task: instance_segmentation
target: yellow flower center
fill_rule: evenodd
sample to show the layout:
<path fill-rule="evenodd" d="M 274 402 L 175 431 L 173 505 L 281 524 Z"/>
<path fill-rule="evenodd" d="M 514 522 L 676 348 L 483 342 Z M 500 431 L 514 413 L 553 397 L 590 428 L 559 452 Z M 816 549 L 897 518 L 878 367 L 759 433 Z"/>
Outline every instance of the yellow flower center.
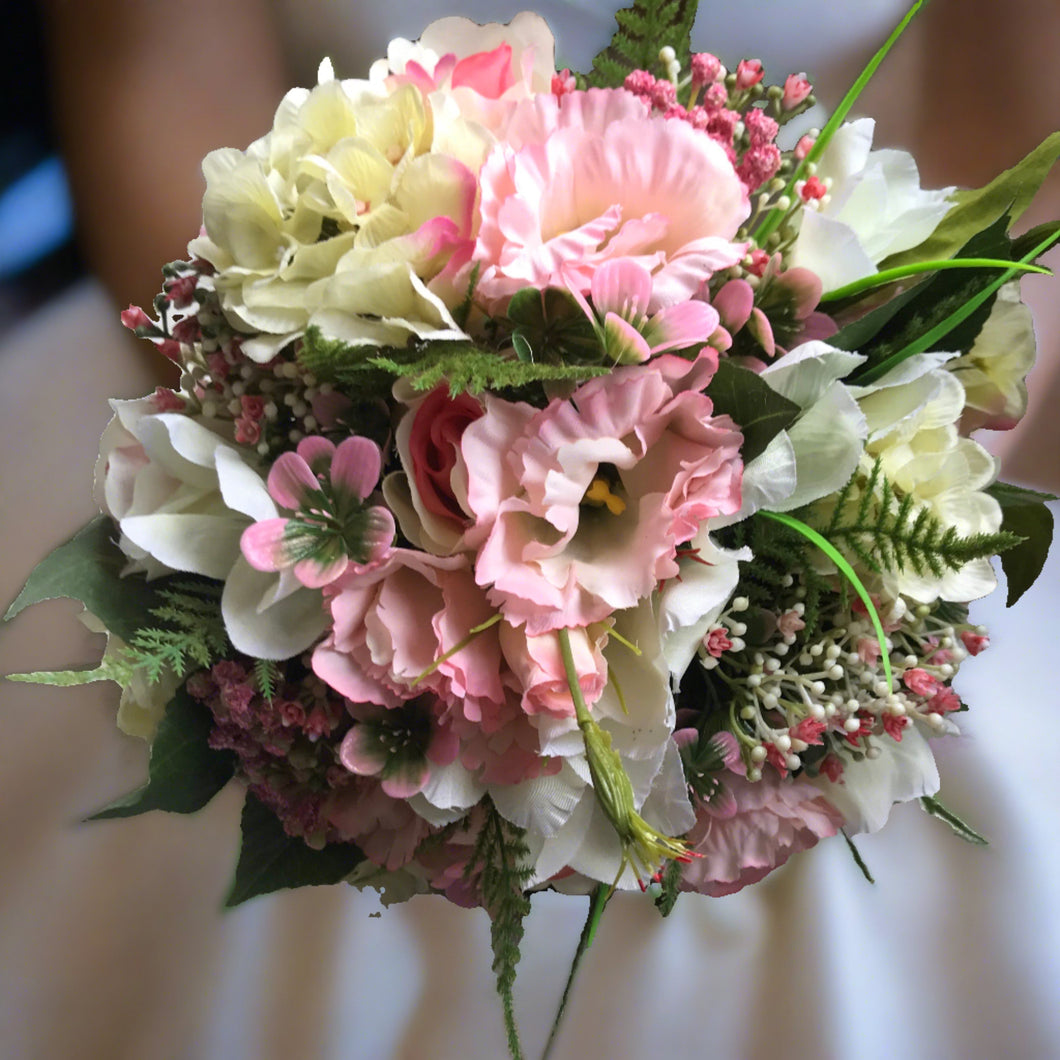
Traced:
<path fill-rule="evenodd" d="M 626 502 L 619 496 L 612 492 L 611 484 L 605 477 L 596 476 L 583 497 L 583 502 L 596 507 L 606 507 L 612 515 L 620 515 L 626 510 Z"/>

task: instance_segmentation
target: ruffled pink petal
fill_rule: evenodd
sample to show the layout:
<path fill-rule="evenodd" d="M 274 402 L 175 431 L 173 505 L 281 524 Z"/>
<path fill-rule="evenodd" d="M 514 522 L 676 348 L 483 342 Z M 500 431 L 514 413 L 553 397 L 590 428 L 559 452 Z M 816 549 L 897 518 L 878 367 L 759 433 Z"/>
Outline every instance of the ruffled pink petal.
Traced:
<path fill-rule="evenodd" d="M 270 470 L 267 482 L 268 492 L 275 502 L 285 508 L 296 511 L 303 507 L 308 493 L 320 489 L 320 483 L 303 457 L 296 453 L 286 452 L 279 457 Z"/>
<path fill-rule="evenodd" d="M 354 436 L 344 440 L 338 445 L 331 463 L 331 483 L 336 492 L 344 492 L 361 500 L 367 497 L 377 485 L 381 469 L 381 453 L 376 443 L 365 437 Z"/>
<path fill-rule="evenodd" d="M 240 541 L 241 551 L 252 568 L 264 572 L 273 572 L 281 570 L 289 564 L 284 548 L 284 537 L 289 520 L 284 518 L 275 518 L 254 523 L 243 532 Z"/>

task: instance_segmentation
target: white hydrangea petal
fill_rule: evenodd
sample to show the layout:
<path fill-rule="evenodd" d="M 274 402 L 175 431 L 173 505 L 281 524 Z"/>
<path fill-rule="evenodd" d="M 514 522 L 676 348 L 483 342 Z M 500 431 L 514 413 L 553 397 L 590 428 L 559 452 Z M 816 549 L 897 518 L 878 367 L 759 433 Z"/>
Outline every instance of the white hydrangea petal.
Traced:
<path fill-rule="evenodd" d="M 764 369 L 760 375 L 773 390 L 792 401 L 805 410 L 822 397 L 834 383 L 844 378 L 867 360 L 863 355 L 835 348 L 823 341 L 815 340 L 796 347 Z"/>

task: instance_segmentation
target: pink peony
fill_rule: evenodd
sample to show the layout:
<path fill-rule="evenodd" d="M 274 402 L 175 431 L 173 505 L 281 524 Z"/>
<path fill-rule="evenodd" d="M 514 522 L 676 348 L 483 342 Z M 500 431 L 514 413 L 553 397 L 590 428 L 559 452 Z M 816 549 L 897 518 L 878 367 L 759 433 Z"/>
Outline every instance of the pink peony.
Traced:
<path fill-rule="evenodd" d="M 742 438 L 728 417 L 713 418 L 713 403 L 701 391 L 717 367 L 717 353 L 704 351 L 694 363 L 666 354 L 644 365 L 622 368 L 582 385 L 567 401 L 555 400 L 543 411 L 493 398 L 487 401 L 486 414 L 465 430 L 461 447 L 469 473 L 468 502 L 484 541 L 475 563 L 475 578 L 510 623 L 526 626 L 528 635 L 597 622 L 649 595 L 661 580 L 677 576 L 676 547 L 694 536 L 707 519 L 740 510 L 742 466 L 739 451 Z"/>
<path fill-rule="evenodd" d="M 654 273 L 651 312 L 690 299 L 714 271 L 737 264 L 747 246 L 731 242 L 749 212 L 748 196 L 723 148 L 688 124 L 650 116 L 648 102 L 624 90 L 590 90 L 557 97 L 551 94 L 524 101 L 514 108 L 501 142 L 488 156 L 480 172 L 481 224 L 473 256 L 481 270 L 476 293 L 493 310 L 501 310 L 512 294 L 525 287 L 574 286 L 583 294 L 589 291 L 595 269 L 612 258 L 632 258 Z"/>

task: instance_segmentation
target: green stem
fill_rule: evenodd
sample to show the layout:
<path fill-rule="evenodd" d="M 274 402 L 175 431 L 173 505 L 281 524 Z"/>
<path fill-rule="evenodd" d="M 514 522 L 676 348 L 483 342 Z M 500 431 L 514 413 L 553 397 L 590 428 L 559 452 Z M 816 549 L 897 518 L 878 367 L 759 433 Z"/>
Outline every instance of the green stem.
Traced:
<path fill-rule="evenodd" d="M 600 920 L 614 889 L 600 885 L 591 893 L 589 911 L 574 954 L 566 983 L 541 1060 L 548 1060 L 551 1055 L 580 964 L 586 952 L 593 942 Z"/>
<path fill-rule="evenodd" d="M 822 303 L 843 300 L 908 277 L 924 273 L 952 269 L 975 268 L 998 268 L 1052 275 L 1052 270 L 1028 263 L 986 258 L 960 258 L 918 262 L 881 271 L 854 281 L 824 294 L 821 299 Z"/>
<path fill-rule="evenodd" d="M 922 6 L 925 0 L 917 0 L 882 46 L 871 59 L 831 116 L 814 145 L 800 163 L 788 183 L 783 194 L 791 196 L 796 183 L 804 178 L 809 165 L 816 161 L 821 155 L 879 66 Z M 759 246 L 781 223 L 782 211 L 775 207 L 766 216 L 753 234 Z"/>
<path fill-rule="evenodd" d="M 452 648 L 436 659 L 411 682 L 413 688 L 428 676 L 437 670 L 441 665 L 464 649 L 479 635 L 501 621 L 502 615 L 499 613 L 482 623 L 472 628 L 467 635 L 463 638 Z"/>
<path fill-rule="evenodd" d="M 879 615 L 868 591 L 846 558 L 825 538 L 816 530 L 799 520 L 785 513 L 778 513 L 762 510 L 757 514 L 781 523 L 798 532 L 820 548 L 847 578 L 865 605 L 873 625 L 881 651 L 881 658 L 888 686 L 893 692 L 894 684 L 889 651 L 886 644 L 886 637 Z"/>
<path fill-rule="evenodd" d="M 965 320 L 1002 286 L 1014 277 L 1019 266 L 1031 262 L 1046 251 L 1060 239 L 1060 229 L 1048 236 L 993 282 L 949 316 L 901 350 L 864 371 L 854 373 L 853 381 L 860 385 L 875 382 L 910 357 L 929 350 Z"/>

